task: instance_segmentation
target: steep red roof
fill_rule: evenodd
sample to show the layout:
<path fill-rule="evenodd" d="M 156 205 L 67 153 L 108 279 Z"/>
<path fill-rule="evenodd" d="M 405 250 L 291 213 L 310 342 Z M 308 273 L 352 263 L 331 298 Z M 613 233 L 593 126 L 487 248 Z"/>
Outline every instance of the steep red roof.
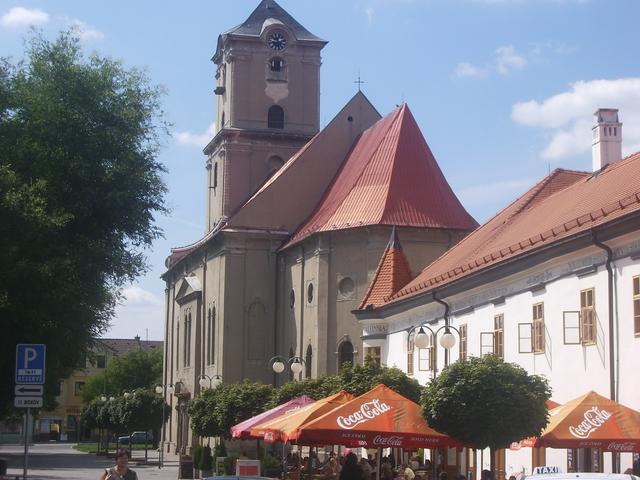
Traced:
<path fill-rule="evenodd" d="M 570 171 L 557 169 L 506 208 L 469 235 L 426 268 L 414 279 L 392 297 L 389 303 L 430 291 L 471 274 L 475 274 L 500 263 L 575 235 L 629 214 L 640 212 L 640 152 L 609 166 L 604 170 L 594 173 Z"/>
<path fill-rule="evenodd" d="M 395 226 L 394 225 L 389 243 L 384 251 L 367 292 L 359 308 L 363 309 L 372 305 L 373 307 L 381 305 L 390 297 L 413 279 L 408 262 L 399 240 Z"/>
<path fill-rule="evenodd" d="M 370 225 L 391 225 L 429 228 L 446 228 L 470 230 L 476 227 L 476 222 L 466 211 L 450 188 L 408 107 L 404 104 L 366 130 L 357 140 L 342 166 L 312 215 L 298 229 L 285 248 L 319 232 Z"/>

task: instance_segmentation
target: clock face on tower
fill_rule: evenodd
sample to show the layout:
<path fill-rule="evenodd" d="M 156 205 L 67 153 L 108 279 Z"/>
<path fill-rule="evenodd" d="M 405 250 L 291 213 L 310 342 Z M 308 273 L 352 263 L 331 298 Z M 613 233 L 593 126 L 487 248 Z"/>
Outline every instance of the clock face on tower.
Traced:
<path fill-rule="evenodd" d="M 279 32 L 274 32 L 269 35 L 267 39 L 267 43 L 270 48 L 274 50 L 279 51 L 283 50 L 286 46 L 286 39 L 283 33 Z"/>

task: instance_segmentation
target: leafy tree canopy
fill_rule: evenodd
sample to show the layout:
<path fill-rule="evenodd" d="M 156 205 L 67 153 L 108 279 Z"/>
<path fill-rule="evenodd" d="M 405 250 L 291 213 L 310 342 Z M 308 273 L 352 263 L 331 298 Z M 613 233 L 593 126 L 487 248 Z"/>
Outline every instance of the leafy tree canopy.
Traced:
<path fill-rule="evenodd" d="M 88 402 L 101 396 L 104 392 L 108 395 L 119 395 L 126 391 L 143 388 L 152 388 L 162 383 L 163 353 L 160 348 L 147 351 L 133 351 L 121 358 L 115 358 L 104 371 L 88 379 L 82 391 L 83 402 Z"/>
<path fill-rule="evenodd" d="M 551 392 L 547 380 L 537 375 L 530 375 L 521 367 L 515 364 L 503 362 L 499 357 L 488 355 L 480 358 L 474 356 L 465 361 L 459 361 L 447 367 L 425 388 L 422 398 L 423 413 L 430 426 L 453 437 L 481 448 L 489 447 L 493 450 L 507 447 L 511 443 L 526 438 L 539 435 L 547 424 L 547 411 L 546 402 L 550 397 Z"/>
<path fill-rule="evenodd" d="M 206 391 L 191 403 L 190 412 L 192 429 L 195 434 L 206 437 L 213 436 L 221 436 L 228 437 L 231 426 L 299 396 L 306 395 L 316 400 L 344 390 L 356 396 L 360 395 L 381 383 L 391 388 L 406 397 L 416 402 L 420 401 L 421 387 L 418 382 L 396 368 L 382 367 L 368 357 L 362 365 L 345 364 L 339 373 L 335 375 L 289 382 L 275 389 L 269 385 L 247 382 L 239 384 L 222 384 L 211 390 Z"/>
<path fill-rule="evenodd" d="M 35 33 L 28 42 L 25 61 L 13 63 L 0 59 L 0 316 L 4 323 L 0 347 L 5 354 L 0 365 L 0 417 L 8 412 L 12 395 L 13 352 L 17 343 L 45 343 L 47 347 L 47 383 L 44 390 L 50 407 L 61 380 L 70 374 L 85 356 L 92 339 L 106 329 L 118 299 L 119 288 L 145 271 L 146 265 L 143 250 L 162 234 L 154 224 L 154 215 L 165 213 L 163 174 L 165 170 L 157 159 L 158 149 L 167 131 L 159 101 L 162 92 L 141 71 L 123 68 L 122 63 L 97 55 L 85 56 L 74 33 L 63 33 L 53 42 Z"/>
<path fill-rule="evenodd" d="M 104 428 L 116 434 L 124 434 L 136 431 L 152 431 L 154 440 L 157 441 L 163 420 L 162 412 L 164 402 L 164 420 L 168 419 L 170 412 L 170 407 L 166 404 L 161 396 L 156 394 L 153 389 L 139 389 L 127 397 L 121 395 L 105 401 L 98 398 L 86 404 L 83 408 L 81 417 L 84 425 L 90 428 Z"/>
<path fill-rule="evenodd" d="M 240 422 L 258 414 L 265 410 L 273 394 L 273 386 L 254 382 L 246 381 L 242 383 L 232 384 L 222 383 L 215 388 L 205 391 L 191 403 L 189 414 L 191 418 L 192 430 L 198 435 L 207 437 L 218 436 L 228 438 L 230 434 L 230 428 Z"/>

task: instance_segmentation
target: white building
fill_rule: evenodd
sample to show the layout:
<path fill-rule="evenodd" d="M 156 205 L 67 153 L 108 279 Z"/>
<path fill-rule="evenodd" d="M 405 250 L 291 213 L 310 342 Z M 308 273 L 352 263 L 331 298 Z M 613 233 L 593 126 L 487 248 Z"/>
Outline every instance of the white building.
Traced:
<path fill-rule="evenodd" d="M 437 342 L 429 348 L 416 348 L 412 341 L 419 325 L 427 325 L 442 338 L 446 308 L 457 344 L 449 351 L 450 361 L 491 352 L 522 366 L 533 374 L 545 375 L 552 387 L 552 399 L 560 404 L 592 390 L 640 411 L 640 174 L 640 152 L 620 160 L 621 129 L 616 110 L 598 110 L 593 139 L 594 172 L 556 170 L 434 262 L 398 291 L 388 291 L 389 278 L 405 275 L 401 255 L 386 255 L 370 288 L 370 293 L 356 314 L 363 327 L 364 355 L 371 354 L 384 364 L 401 368 L 425 385 L 445 364 L 445 349 Z M 557 465 L 564 471 L 612 471 L 612 455 L 594 450 L 540 449 L 523 448 L 502 450 L 497 456 L 497 467 L 506 477 L 530 472 L 537 465 Z M 490 465 L 488 451 L 479 456 L 450 450 L 447 461 L 452 471 L 478 472 Z M 632 465 L 638 454 L 623 453 L 620 462 L 621 472 Z M 379 278 L 386 278 L 384 285 L 375 285 Z"/>

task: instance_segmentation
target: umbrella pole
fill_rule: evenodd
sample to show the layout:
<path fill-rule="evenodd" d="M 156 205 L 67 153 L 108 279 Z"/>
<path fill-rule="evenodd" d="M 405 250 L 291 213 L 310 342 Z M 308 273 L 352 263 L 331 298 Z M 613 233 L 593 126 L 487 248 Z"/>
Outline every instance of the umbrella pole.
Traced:
<path fill-rule="evenodd" d="M 378 448 L 377 457 L 377 463 L 376 476 L 377 480 L 380 480 L 381 478 L 381 464 L 382 448 Z"/>

